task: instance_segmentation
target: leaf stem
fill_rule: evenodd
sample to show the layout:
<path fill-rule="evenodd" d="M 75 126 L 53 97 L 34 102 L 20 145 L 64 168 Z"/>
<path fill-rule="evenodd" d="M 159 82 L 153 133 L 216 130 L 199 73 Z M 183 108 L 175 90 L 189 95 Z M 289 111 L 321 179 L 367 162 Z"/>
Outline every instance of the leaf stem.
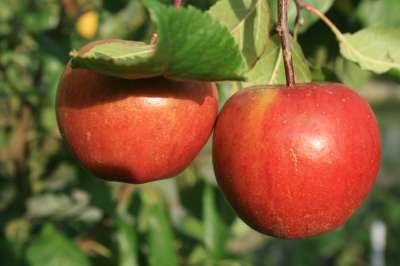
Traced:
<path fill-rule="evenodd" d="M 288 28 L 287 10 L 288 4 L 288 0 L 279 0 L 278 5 L 278 25 L 277 30 L 279 34 L 281 42 L 281 45 L 283 53 L 284 64 L 287 86 L 291 87 L 295 85 L 295 78 L 291 51 L 290 42 L 290 36 Z"/>
<path fill-rule="evenodd" d="M 327 25 L 336 36 L 337 39 L 342 42 L 347 42 L 346 38 L 344 36 L 341 32 L 329 18 L 328 18 L 321 12 L 314 7 L 302 0 L 296 0 L 296 4 L 300 7 L 317 16 Z"/>
<path fill-rule="evenodd" d="M 174 6 L 176 7 L 174 8 L 180 8 L 182 6 L 182 2 L 184 1 L 181 0 L 175 0 Z"/>

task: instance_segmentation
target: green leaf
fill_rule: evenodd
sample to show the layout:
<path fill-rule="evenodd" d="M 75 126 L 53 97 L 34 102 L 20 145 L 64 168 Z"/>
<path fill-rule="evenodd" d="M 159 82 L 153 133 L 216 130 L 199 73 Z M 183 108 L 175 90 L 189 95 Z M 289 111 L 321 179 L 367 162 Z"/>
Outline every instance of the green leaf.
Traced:
<path fill-rule="evenodd" d="M 364 29 L 353 34 L 344 34 L 340 44 L 340 53 L 347 59 L 357 63 L 361 66 L 362 69 L 372 71 L 376 73 L 383 73 L 391 69 L 400 69 L 400 28 L 373 27 Z"/>
<path fill-rule="evenodd" d="M 217 205 L 214 188 L 210 184 L 206 184 L 204 189 L 203 196 L 203 206 L 204 238 L 204 242 L 206 249 L 214 260 L 216 261 L 222 258 L 224 254 L 224 250 L 226 237 L 226 229 L 224 225 L 223 221 L 217 208 Z"/>
<path fill-rule="evenodd" d="M 227 29 L 207 15 L 192 7 L 179 9 L 165 6 L 154 0 L 143 0 L 150 12 L 151 18 L 157 28 L 158 39 L 157 44 L 147 44 L 139 42 L 122 41 L 101 44 L 96 46 L 83 55 L 75 54 L 72 59 L 72 66 L 85 68 L 102 73 L 118 77 L 133 79 L 148 77 L 161 76 L 178 79 L 213 80 L 244 80 L 244 73 L 247 69 L 245 61 L 235 41 L 229 33 Z"/>
<path fill-rule="evenodd" d="M 178 265 L 178 261 L 176 252 L 174 246 L 174 237 L 172 227 L 169 220 L 162 196 L 160 192 L 157 193 L 152 191 L 154 193 L 152 199 L 146 201 L 145 197 L 146 206 L 147 207 L 150 215 L 149 220 L 148 243 L 149 247 L 149 255 L 148 253 L 149 263 L 150 266 L 157 266 L 161 265 L 166 266 L 174 266 Z M 148 193 L 151 191 L 143 191 L 143 193 Z"/>
<path fill-rule="evenodd" d="M 282 84 L 286 83 L 285 73 L 281 47 L 277 36 L 273 36 L 266 50 L 263 55 L 254 67 L 247 74 L 248 81 L 240 83 L 241 88 L 255 85 L 272 84 Z M 311 75 L 308 63 L 298 43 L 294 39 L 291 42 L 293 60 L 296 82 L 303 83 L 311 81 Z"/>
<path fill-rule="evenodd" d="M 162 71 L 163 66 L 162 66 L 161 62 L 153 63 L 156 51 L 156 45 L 130 41 L 117 40 L 114 42 L 109 42 L 102 44 L 96 45 L 83 55 L 73 55 L 71 63 L 73 68 L 85 68 L 109 75 L 131 79 L 135 79 L 150 76 L 158 76 Z"/>
<path fill-rule="evenodd" d="M 360 89 L 363 85 L 367 83 L 371 76 L 371 72 L 363 70 L 358 65 L 339 56 L 334 63 L 333 69 L 336 75 L 340 80 L 341 82 L 354 89 Z"/>
<path fill-rule="evenodd" d="M 271 16 L 269 6 L 267 0 L 220 0 L 207 12 L 216 20 L 227 27 L 232 35 L 234 37 L 246 59 L 248 66 L 253 65 L 262 54 L 268 42 L 269 36 L 269 32 L 271 25 Z"/>
<path fill-rule="evenodd" d="M 57 232 L 51 224 L 47 224 L 42 230 L 40 234 L 30 245 L 27 250 L 27 262 L 32 266 L 55 266 L 53 265 L 62 266 L 89 266 L 90 264 L 89 260 L 79 249 L 73 242 L 63 235 Z"/>
<path fill-rule="evenodd" d="M 318 10 L 323 13 L 326 13 L 331 7 L 334 2 L 334 0 L 304 0 L 304 2 L 306 2 L 317 9 Z M 305 31 L 319 19 L 318 17 L 310 13 L 311 12 L 302 11 L 302 16 L 304 20 L 304 22 L 299 29 L 300 33 Z M 289 25 L 293 25 L 294 24 L 297 12 L 295 2 L 294 4 L 294 0 L 290 5 L 288 11 L 288 21 Z M 272 12 L 272 16 L 275 23 L 277 22 L 277 11 L 278 1 L 276 0 L 268 0 L 270 4 Z"/>
<path fill-rule="evenodd" d="M 364 25 L 368 27 L 375 26 L 400 26 L 399 5 L 399 0 L 363 0 L 357 9 L 357 14 L 358 18 L 362 21 Z"/>
<path fill-rule="evenodd" d="M 138 250 L 137 236 L 136 233 L 133 222 L 129 220 L 127 216 L 121 215 L 115 216 L 115 220 L 117 227 L 116 237 L 118 245 L 118 254 L 119 266 L 135 266 L 139 265 L 137 256 Z"/>

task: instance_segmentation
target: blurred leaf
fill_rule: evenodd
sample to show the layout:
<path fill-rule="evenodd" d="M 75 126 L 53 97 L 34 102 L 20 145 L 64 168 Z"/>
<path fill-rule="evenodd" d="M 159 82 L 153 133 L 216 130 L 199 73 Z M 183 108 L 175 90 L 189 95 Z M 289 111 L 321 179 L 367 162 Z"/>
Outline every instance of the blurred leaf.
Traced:
<path fill-rule="evenodd" d="M 306 2 L 317 9 L 318 10 L 323 13 L 326 13 L 330 8 L 335 1 L 336 0 L 304 0 L 304 2 Z M 303 11 L 302 14 L 304 21 L 303 25 L 299 28 L 300 32 L 304 32 L 305 31 L 319 19 L 318 17 L 308 12 Z M 296 15 L 296 7 L 294 1 L 289 3 L 291 4 L 290 5 L 288 11 L 288 21 L 289 25 L 293 25 L 295 21 Z M 270 4 L 272 12 L 271 12 L 273 19 L 276 25 L 277 19 L 277 11 L 278 1 L 276 0 L 268 0 Z"/>
<path fill-rule="evenodd" d="M 203 204 L 204 242 L 206 249 L 214 261 L 218 261 L 220 259 L 224 256 L 224 252 L 227 230 L 224 224 L 219 212 L 217 208 L 217 204 L 215 194 L 215 189 L 210 184 L 206 184 L 204 189 L 203 196 Z"/>
<path fill-rule="evenodd" d="M 130 1 L 126 8 L 122 9 L 118 13 L 107 16 L 101 21 L 103 21 L 100 26 L 100 30 L 99 34 L 101 38 L 118 38 L 127 39 L 128 35 L 132 33 L 145 23 L 146 16 L 145 9 L 142 4 L 138 1 Z M 108 3 L 112 1 L 105 1 Z"/>
<path fill-rule="evenodd" d="M 0 189 L 0 213 L 6 210 L 7 210 L 7 208 L 12 202 L 13 201 L 16 194 L 16 189 L 14 184 L 10 183 L 1 182 Z M 6 217 L 6 215 L 4 215 L 4 216 L 0 218 L 0 225 L 3 219 L 7 220 Z M 2 155 L 0 151 L 0 156 Z M 4 166 L 6 164 L 3 164 L 3 168 Z M 3 171 L 6 169 L 2 169 Z M 1 177 L 1 173 L 0 171 L 0 175 Z M 1 166 L 1 162 L 0 164 Z"/>
<path fill-rule="evenodd" d="M 346 60 L 342 57 L 338 57 L 334 63 L 334 71 L 336 75 L 340 80 L 341 82 L 354 89 L 360 89 L 363 85 L 367 83 L 371 76 L 370 72 L 363 70 L 356 64 L 350 61 Z"/>
<path fill-rule="evenodd" d="M 209 255 L 207 251 L 205 250 L 203 246 L 196 246 L 196 247 L 191 253 L 189 256 L 188 260 L 188 264 L 191 265 L 213 265 L 213 264 L 209 262 Z"/>
<path fill-rule="evenodd" d="M 31 218 L 43 218 L 50 217 L 57 218 L 74 217 L 81 220 L 92 221 L 96 221 L 100 219 L 102 215 L 102 211 L 97 208 L 89 206 L 89 196 L 87 192 L 80 190 L 73 190 L 70 196 L 63 194 L 58 194 L 50 193 L 41 195 L 37 195 L 33 197 L 28 200 L 27 205 L 28 216 Z"/>
<path fill-rule="evenodd" d="M 248 81 L 240 83 L 241 87 L 246 87 L 255 85 L 272 84 L 285 84 L 286 80 L 281 46 L 277 36 L 273 36 L 266 50 L 263 55 L 254 67 L 247 74 Z M 295 76 L 296 78 L 296 82 L 301 83 L 309 82 L 311 79 L 311 73 L 308 64 L 298 43 L 294 40 L 292 40 L 292 52 Z"/>
<path fill-rule="evenodd" d="M 349 245 L 346 249 L 342 251 L 339 257 L 336 265 L 341 266 L 356 265 L 360 264 L 360 258 L 362 257 L 363 249 L 361 245 L 359 244 L 351 244 L 353 245 Z"/>
<path fill-rule="evenodd" d="M 28 200 L 27 204 L 28 216 L 32 218 L 41 218 L 45 217 L 58 215 L 68 209 L 72 205 L 71 201 L 67 195 L 62 194 L 58 195 L 54 194 L 44 194 L 42 195 L 38 195 L 33 197 Z"/>
<path fill-rule="evenodd" d="M 54 108 L 50 107 L 45 107 L 41 110 L 40 117 L 41 121 L 40 121 L 43 127 L 44 128 L 50 132 L 55 131 L 53 130 L 57 128 L 56 114 L 55 116 Z M 50 91 L 49 94 L 51 94 Z"/>
<path fill-rule="evenodd" d="M 14 5 L 12 0 L 4 0 L 0 1 L 0 35 L 12 34 L 12 26 L 11 21 L 13 17 L 14 14 L 17 13 L 18 7 L 18 5 Z"/>
<path fill-rule="evenodd" d="M 127 41 L 102 44 L 94 47 L 82 56 L 76 54 L 72 59 L 72 66 L 86 68 L 106 74 L 124 78 L 133 79 L 163 75 L 170 78 L 208 80 L 243 80 L 243 75 L 246 68 L 246 64 L 234 40 L 226 29 L 214 21 L 210 17 L 191 7 L 177 9 L 165 6 L 154 0 L 144 0 L 149 9 L 152 19 L 157 26 L 158 41 L 156 45 Z"/>
<path fill-rule="evenodd" d="M 60 6 L 58 1 L 50 0 L 38 0 L 30 5 L 26 3 L 26 7 L 29 11 L 25 13 L 25 11 L 23 16 L 25 29 L 31 32 L 38 32 L 42 31 L 49 30 L 56 27 L 59 22 Z"/>
<path fill-rule="evenodd" d="M 4 23 L 12 18 L 14 14 L 18 12 L 18 5 L 13 4 L 13 0 L 4 0 L 0 2 L 0 21 Z"/>
<path fill-rule="evenodd" d="M 114 218 L 114 220 L 117 226 L 116 238 L 118 245 L 118 256 L 119 266 L 135 266 L 139 265 L 137 256 L 138 252 L 138 246 L 136 233 L 135 228 L 133 222 L 123 215 L 120 214 Z"/>
<path fill-rule="evenodd" d="M 91 205 L 95 206 L 102 210 L 105 214 L 112 215 L 115 211 L 115 204 L 112 198 L 111 190 L 112 184 L 106 182 L 95 177 L 88 175 L 87 172 L 82 170 L 80 174 L 81 174 L 80 179 L 80 185 L 79 183 L 80 188 L 85 189 L 89 193 L 90 197 L 90 201 Z"/>
<path fill-rule="evenodd" d="M 347 59 L 359 63 L 362 69 L 373 71 L 376 73 L 383 73 L 391 69 L 400 69 L 400 50 L 397 48 L 400 47 L 400 28 L 392 28 L 376 27 L 374 28 L 370 28 L 364 29 L 353 34 L 344 34 L 345 39 L 342 40 L 340 44 L 340 50 L 342 55 Z"/>
<path fill-rule="evenodd" d="M 188 217 L 184 219 L 183 218 L 180 224 L 179 230 L 182 232 L 199 241 L 200 243 L 203 242 L 203 226 L 201 222 L 197 219 L 192 217 Z"/>
<path fill-rule="evenodd" d="M 248 66 L 253 65 L 262 54 L 269 40 L 269 33 L 271 21 L 271 16 L 269 6 L 267 0 L 223 0 L 218 2 L 208 10 L 208 13 L 216 20 L 228 28 L 233 37 L 234 37 L 247 61 Z"/>
<path fill-rule="evenodd" d="M 183 206 L 188 213 L 192 216 L 196 217 L 200 220 L 201 219 L 202 205 L 202 199 L 197 195 L 201 195 L 204 188 L 204 183 L 200 181 L 193 168 L 191 167 L 186 169 L 184 173 L 178 177 L 177 182 L 180 201 Z"/>
<path fill-rule="evenodd" d="M 68 187 L 73 185 L 76 180 L 76 170 L 75 166 L 67 162 L 61 162 L 43 182 L 43 189 L 47 191 L 59 191 L 68 189 Z"/>
<path fill-rule="evenodd" d="M 178 265 L 178 260 L 175 248 L 173 231 L 165 207 L 165 203 L 160 192 L 148 189 L 150 190 L 143 190 L 144 198 L 145 203 L 149 213 L 148 236 L 147 234 L 149 248 L 148 253 L 149 265 L 152 266 L 160 266 L 158 265 L 173 266 Z"/>
<path fill-rule="evenodd" d="M 339 229 L 333 232 L 319 236 L 319 243 L 321 243 L 321 248 L 320 252 L 322 256 L 329 257 L 333 256 L 336 254 L 341 250 L 343 246 L 346 246 L 346 233 L 344 229 L 345 228 L 339 228 Z"/>
<path fill-rule="evenodd" d="M 399 0 L 363 0 L 357 10 L 357 15 L 366 27 L 383 26 L 400 26 L 400 18 L 398 9 L 399 9 Z"/>
<path fill-rule="evenodd" d="M 12 220 L 6 224 L 5 229 L 5 234 L 7 239 L 9 243 L 12 243 L 13 248 L 17 254 L 21 252 L 23 246 L 29 238 L 31 231 L 31 224 L 29 220 L 24 218 L 18 218 L 13 220 Z"/>
<path fill-rule="evenodd" d="M 57 232 L 51 224 L 46 224 L 37 238 L 29 246 L 26 254 L 29 265 L 34 266 L 86 266 L 90 265 L 89 259 L 84 255 L 74 243 L 65 236 Z"/>

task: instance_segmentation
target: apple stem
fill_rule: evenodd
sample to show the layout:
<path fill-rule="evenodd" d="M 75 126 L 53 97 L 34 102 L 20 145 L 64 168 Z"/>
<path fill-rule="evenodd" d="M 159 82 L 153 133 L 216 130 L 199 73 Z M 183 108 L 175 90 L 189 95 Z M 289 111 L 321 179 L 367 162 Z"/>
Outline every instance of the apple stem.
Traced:
<path fill-rule="evenodd" d="M 174 6 L 176 7 L 174 8 L 180 8 L 182 5 L 182 0 L 175 0 Z"/>
<path fill-rule="evenodd" d="M 278 23 L 277 30 L 279 34 L 281 42 L 281 45 L 283 53 L 284 64 L 287 86 L 291 87 L 295 85 L 295 78 L 292 57 L 290 43 L 290 35 L 288 27 L 287 10 L 288 4 L 288 0 L 279 0 L 278 5 Z"/>

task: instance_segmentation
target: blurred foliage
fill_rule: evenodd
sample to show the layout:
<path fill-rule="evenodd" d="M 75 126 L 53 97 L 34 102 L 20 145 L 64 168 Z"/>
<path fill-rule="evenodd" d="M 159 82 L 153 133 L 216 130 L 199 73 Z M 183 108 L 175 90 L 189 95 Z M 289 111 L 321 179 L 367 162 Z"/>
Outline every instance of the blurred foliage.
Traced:
<path fill-rule="evenodd" d="M 130 186 L 98 180 L 82 169 L 65 146 L 57 130 L 54 109 L 54 105 L 57 83 L 67 61 L 69 51 L 93 39 L 110 37 L 137 40 L 147 40 L 151 31 L 146 12 L 138 0 L 36 0 L 24 1 L 0 0 L 0 250 L 0 265 L 122 265 L 309 265 L 368 265 L 371 254 L 369 231 L 372 221 L 381 220 L 386 224 L 388 232 L 387 238 L 386 259 L 388 265 L 400 265 L 400 223 L 400 134 L 399 73 L 395 71 L 380 76 L 361 70 L 359 66 L 339 58 L 339 47 L 332 34 L 320 21 L 308 21 L 306 29 L 299 36 L 298 40 L 310 65 L 314 79 L 343 82 L 355 88 L 368 88 L 359 91 L 372 101 L 380 123 L 383 147 L 383 161 L 381 171 L 374 189 L 360 209 L 345 226 L 334 232 L 305 240 L 285 241 L 261 235 L 240 221 L 216 187 L 210 159 L 210 145 L 206 146 L 190 167 L 176 178 L 140 186 Z M 399 26 L 398 12 L 400 4 L 397 0 L 336 0 L 326 13 L 344 32 L 353 32 L 370 25 Z M 226 83 L 220 83 L 221 104 L 238 89 Z M 192 0 L 185 2 L 205 10 L 216 1 Z"/>

